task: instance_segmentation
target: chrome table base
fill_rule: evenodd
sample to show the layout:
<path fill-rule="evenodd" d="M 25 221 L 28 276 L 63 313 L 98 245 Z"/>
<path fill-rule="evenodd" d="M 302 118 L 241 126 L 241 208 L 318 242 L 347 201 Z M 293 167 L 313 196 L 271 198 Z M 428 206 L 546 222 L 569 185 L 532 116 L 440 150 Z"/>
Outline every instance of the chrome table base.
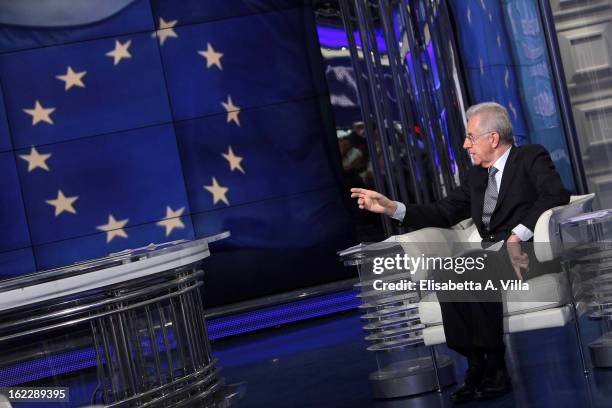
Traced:
<path fill-rule="evenodd" d="M 98 384 L 91 402 L 108 407 L 180 407 L 184 406 L 225 407 L 242 395 L 246 387 L 226 386 L 211 352 L 200 289 L 204 282 L 204 273 L 200 268 L 201 260 L 209 255 L 208 243 L 227 237 L 229 232 L 196 241 L 184 241 L 150 246 L 67 267 L 0 282 L 0 296 L 4 296 L 0 308 L 0 353 L 15 357 L 20 349 L 50 344 L 67 345 L 71 337 L 78 336 L 80 350 L 91 347 L 95 350 Z"/>

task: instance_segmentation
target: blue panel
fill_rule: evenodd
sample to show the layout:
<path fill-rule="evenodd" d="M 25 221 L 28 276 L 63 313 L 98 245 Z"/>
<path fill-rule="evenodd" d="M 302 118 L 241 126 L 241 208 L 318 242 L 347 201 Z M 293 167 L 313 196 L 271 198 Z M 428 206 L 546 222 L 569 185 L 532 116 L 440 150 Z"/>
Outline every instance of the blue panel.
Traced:
<path fill-rule="evenodd" d="M 213 245 L 214 256 L 205 261 L 205 268 L 216 272 L 208 275 L 205 295 L 209 308 L 259 296 L 263 296 L 353 277 L 356 271 L 343 266 L 337 259 L 336 252 L 354 244 L 351 220 L 338 191 L 334 188 L 268 200 L 192 215 L 197 236 L 201 237 L 225 230 L 231 231 L 232 236 Z M 227 282 L 235 282 L 230 293 L 226 291 Z"/>
<path fill-rule="evenodd" d="M 27 171 L 26 163 L 19 167 L 33 240 L 37 244 L 100 233 L 96 227 L 107 224 L 109 213 L 117 220 L 129 219 L 128 227 L 159 220 L 165 217 L 167 205 L 174 210 L 184 207 L 184 215 L 189 213 L 175 137 L 171 125 L 155 127 L 52 145 L 44 146 L 44 152 L 52 155 L 48 162 L 50 171 Z M 73 204 L 76 215 L 65 211 L 55 217 L 55 208 L 45 201 L 57 199 L 59 189 L 67 197 L 79 197 Z M 158 236 L 152 235 L 147 243 L 155 240 L 165 241 L 162 227 L 157 226 Z M 87 253 L 104 253 L 106 246 L 104 238 L 99 236 L 99 249 Z M 142 241 L 125 240 L 128 245 L 139 245 Z M 186 235 L 171 235 L 169 240 Z M 112 243 L 125 241 L 117 237 Z M 111 244 L 112 251 L 117 248 Z"/>
<path fill-rule="evenodd" d="M 51 47 L 9 54 L 0 56 L 0 77 L 3 82 L 8 115 L 16 147 L 36 145 L 166 122 L 170 121 L 170 113 L 157 44 L 149 35 L 145 33 L 56 47 Z M 76 72 L 87 71 L 82 80 L 85 87 L 73 86 L 66 91 L 66 83 L 56 77 L 66 74 L 69 66 Z M 34 108 L 37 100 L 44 109 L 55 108 L 49 115 L 53 125 L 43 120 L 33 125 L 33 117 L 23 110 Z M 114 59 L 105 54 L 115 49 L 115 41 L 125 42 L 131 41 L 128 51 L 132 57 L 123 59 L 114 66 Z"/>
<path fill-rule="evenodd" d="M 226 207 L 225 203 L 220 201 L 214 204 L 212 194 L 202 186 L 212 184 L 213 176 L 222 187 L 230 188 L 225 196 L 231 206 L 335 185 L 334 173 L 329 162 L 328 152 L 324 149 L 325 135 L 319 115 L 318 99 L 285 104 L 241 112 L 239 116 L 241 127 L 227 122 L 225 114 L 177 123 L 176 130 L 180 142 L 182 159 L 192 208 L 194 212 Z M 243 158 L 240 164 L 245 174 L 237 169 L 231 170 L 230 164 L 221 154 L 227 154 L 230 145 L 234 154 Z"/>
<path fill-rule="evenodd" d="M 15 160 L 12 153 L 6 152 L 0 154 L 0 229 L 2 236 L 0 240 L 0 252 L 27 247 L 30 245 L 30 241 L 28 232 L 23 200 L 21 195 Z"/>
<path fill-rule="evenodd" d="M 6 109 L 4 105 L 4 100 L 1 88 L 0 89 L 0 152 L 10 150 L 12 146 L 10 135 L 5 113 Z"/>
<path fill-rule="evenodd" d="M 479 0 L 457 0 L 450 3 L 458 23 L 458 31 L 463 64 L 466 68 L 468 83 L 475 103 L 490 101 L 495 101 L 505 106 L 509 112 L 518 144 L 529 143 L 529 132 L 519 92 L 515 69 L 515 62 L 510 51 L 511 43 L 503 23 L 503 10 L 497 2 L 484 3 Z"/>
<path fill-rule="evenodd" d="M 175 0 L 151 0 L 156 17 L 161 17 L 167 20 L 178 20 L 179 25 L 198 22 L 202 22 L 235 17 L 245 15 L 256 14 L 298 7 L 311 3 L 311 0 L 225 0 L 221 1 L 181 0 L 179 8 Z"/>
<path fill-rule="evenodd" d="M 178 39 L 169 38 L 161 48 L 175 120 L 226 112 L 222 105 L 230 95 L 234 104 L 242 109 L 311 96 L 315 94 L 306 44 L 304 9 L 294 9 L 277 13 L 271 13 L 182 27 L 175 29 Z M 222 69 L 215 65 L 207 66 L 207 60 L 197 51 L 206 51 L 208 43 L 217 53 L 223 53 L 220 62 Z"/>
<path fill-rule="evenodd" d="M 506 24 L 510 27 L 509 34 L 512 39 L 513 50 L 517 64 L 516 69 L 521 95 L 524 101 L 532 142 L 544 145 L 550 153 L 555 166 L 568 190 L 575 191 L 572 168 L 569 157 L 568 148 L 555 93 L 555 86 L 552 81 L 552 76 L 544 33 L 541 25 L 537 2 L 530 0 L 508 0 L 505 5 L 507 11 L 506 18 Z"/>
<path fill-rule="evenodd" d="M 461 47 L 461 55 L 468 72 L 468 82 L 472 91 L 474 102 L 494 100 L 506 106 L 512 118 L 517 144 L 534 143 L 543 144 L 549 151 L 566 187 L 570 190 L 574 189 L 573 177 L 565 139 L 561 125 L 549 67 L 546 43 L 541 25 L 537 2 L 533 0 L 510 0 L 502 2 L 485 2 L 478 0 L 457 0 L 449 3 L 452 7 L 457 25 Z"/>
<path fill-rule="evenodd" d="M 324 95 L 328 97 L 329 92 L 325 72 L 326 68 L 321 51 L 317 29 L 315 14 L 311 7 L 304 7 L 304 25 L 305 45 L 309 57 L 313 86 L 318 95 Z"/>
<path fill-rule="evenodd" d="M 351 229 L 351 220 L 348 215 L 348 209 L 344 207 L 339 193 L 334 189 L 327 189 L 295 195 L 291 197 L 279 198 L 193 215 L 197 237 L 203 237 L 226 230 L 231 231 L 232 236 L 220 242 L 218 247 L 227 248 L 308 248 L 323 244 L 328 245 L 327 252 L 333 254 L 351 244 L 347 238 Z"/>
<path fill-rule="evenodd" d="M 512 59 L 508 49 L 508 38 L 502 21 L 503 17 L 499 2 L 484 3 L 480 0 L 457 0 L 450 3 L 460 23 L 459 35 L 462 42 L 461 56 L 465 66 L 471 68 L 479 68 L 481 61 L 487 66 L 502 65 L 512 65 Z"/>
<path fill-rule="evenodd" d="M 521 101 L 517 92 L 518 86 L 513 66 L 487 66 L 480 70 L 480 68 L 466 69 L 467 75 L 470 81 L 475 100 L 478 102 L 493 101 L 501 104 L 506 107 L 513 125 L 514 134 L 518 145 L 528 143 L 529 133 Z"/>
<path fill-rule="evenodd" d="M 94 23 L 80 26 L 61 28 L 49 28 L 23 27 L 0 25 L 0 52 L 20 50 L 60 44 L 97 38 L 136 32 L 149 31 L 154 28 L 150 5 L 148 0 L 138 0 L 122 10 L 115 15 Z"/>
<path fill-rule="evenodd" d="M 29 246 L 28 248 L 20 249 L 7 252 L 0 252 L 0 280 L 8 279 L 37 271 L 32 250 Z"/>

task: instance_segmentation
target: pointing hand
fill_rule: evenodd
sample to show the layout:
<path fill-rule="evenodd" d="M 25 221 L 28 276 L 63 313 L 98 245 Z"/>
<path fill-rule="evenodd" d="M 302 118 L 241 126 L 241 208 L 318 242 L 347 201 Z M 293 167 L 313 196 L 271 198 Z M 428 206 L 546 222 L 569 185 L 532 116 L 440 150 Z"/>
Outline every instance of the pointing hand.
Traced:
<path fill-rule="evenodd" d="M 372 212 L 384 214 L 391 216 L 394 214 L 397 208 L 397 203 L 389 199 L 385 196 L 375 191 L 359 188 L 351 188 L 351 198 L 356 198 L 360 209 L 365 209 Z"/>

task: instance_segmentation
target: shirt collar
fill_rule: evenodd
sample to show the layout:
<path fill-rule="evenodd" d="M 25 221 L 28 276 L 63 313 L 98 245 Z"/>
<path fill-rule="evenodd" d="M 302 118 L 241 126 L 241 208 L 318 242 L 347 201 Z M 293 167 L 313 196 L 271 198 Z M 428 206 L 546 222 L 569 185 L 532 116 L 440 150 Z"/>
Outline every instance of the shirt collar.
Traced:
<path fill-rule="evenodd" d="M 503 155 L 496 160 L 492 167 L 495 167 L 498 171 L 499 173 L 503 173 L 503 171 L 512 148 L 511 146 Z"/>

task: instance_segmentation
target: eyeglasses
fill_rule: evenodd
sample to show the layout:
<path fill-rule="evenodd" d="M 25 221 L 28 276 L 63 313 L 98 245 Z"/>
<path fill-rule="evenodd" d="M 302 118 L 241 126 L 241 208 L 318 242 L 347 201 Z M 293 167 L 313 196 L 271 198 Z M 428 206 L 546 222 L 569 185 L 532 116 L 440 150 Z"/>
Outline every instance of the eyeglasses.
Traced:
<path fill-rule="evenodd" d="M 478 139 L 479 138 L 484 135 L 489 134 L 495 132 L 493 131 L 488 131 L 476 135 L 468 134 L 467 134 L 465 138 L 468 140 L 469 140 L 470 144 L 475 144 Z"/>

